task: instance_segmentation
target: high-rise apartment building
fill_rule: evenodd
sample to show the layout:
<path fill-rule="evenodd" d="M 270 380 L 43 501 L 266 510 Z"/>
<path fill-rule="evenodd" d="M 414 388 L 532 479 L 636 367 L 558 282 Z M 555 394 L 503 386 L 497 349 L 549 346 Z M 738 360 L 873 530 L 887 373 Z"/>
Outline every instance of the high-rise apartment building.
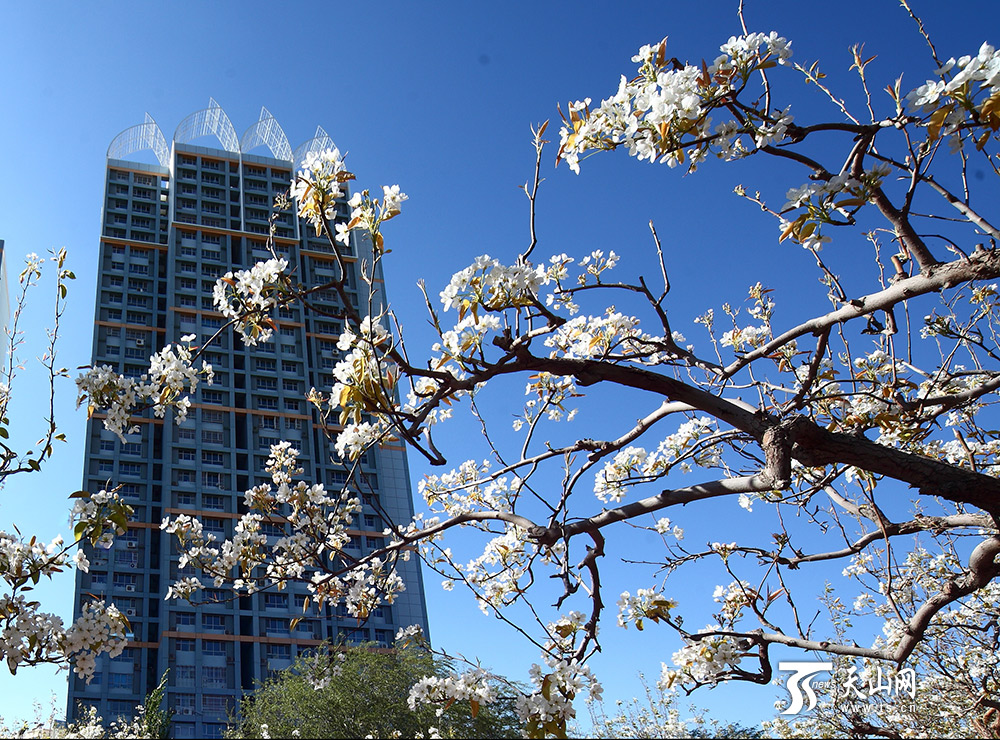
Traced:
<path fill-rule="evenodd" d="M 179 568 L 175 539 L 158 529 L 163 516 L 197 513 L 207 531 L 228 538 L 243 509 L 243 491 L 269 479 L 263 467 L 271 445 L 285 439 L 300 447 L 304 479 L 339 490 L 347 479 L 346 469 L 331 458 L 331 449 L 304 395 L 312 387 L 330 389 L 341 327 L 335 291 L 313 293 L 314 312 L 297 306 L 277 309 L 275 334 L 269 342 L 246 348 L 236 334 L 224 333 L 206 354 L 215 371 L 215 385 L 200 387 L 185 424 L 155 418 L 148 412 L 136 420 L 140 430 L 122 444 L 96 417 L 88 423 L 83 487 L 96 492 L 112 481 L 136 512 L 134 525 L 107 550 L 89 550 L 90 572 L 77 574 L 75 611 L 94 597 L 112 600 L 131 621 L 132 643 L 119 657 L 102 656 L 91 684 L 70 677 L 68 716 L 74 720 L 82 706 L 95 706 L 104 719 L 129 715 L 170 668 L 166 705 L 175 711 L 173 737 L 219 737 L 240 696 L 270 673 L 289 666 L 297 654 L 325 640 L 370 641 L 389 646 L 398 628 L 411 624 L 428 627 L 417 559 L 402 564 L 406 591 L 390 606 L 382 606 L 362 625 L 339 609 L 303 613 L 304 586 L 232 598 L 232 591 L 207 589 L 205 606 L 163 598 L 172 581 L 197 572 Z M 274 212 L 274 196 L 288 188 L 294 170 L 308 153 L 334 146 L 323 130 L 294 151 L 276 120 L 264 108 L 258 121 L 239 138 L 223 109 L 214 102 L 179 123 L 170 146 L 152 118 L 118 135 L 108 149 L 92 362 L 138 377 L 146 370 L 151 352 L 192 333 L 204 343 L 224 322 L 213 306 L 212 287 L 221 275 L 271 257 L 266 244 L 273 217 L 275 247 L 306 285 L 327 284 L 336 274 L 330 246 L 290 211 Z M 403 447 L 390 443 L 363 456 L 364 510 L 356 519 L 348 555 L 361 555 L 383 544 L 384 515 L 398 522 L 410 521 L 413 508 Z M 371 244 L 353 239 L 348 281 L 356 298 L 367 298 L 357 270 Z M 276 523 L 268 534 L 276 538 L 285 533 Z"/>

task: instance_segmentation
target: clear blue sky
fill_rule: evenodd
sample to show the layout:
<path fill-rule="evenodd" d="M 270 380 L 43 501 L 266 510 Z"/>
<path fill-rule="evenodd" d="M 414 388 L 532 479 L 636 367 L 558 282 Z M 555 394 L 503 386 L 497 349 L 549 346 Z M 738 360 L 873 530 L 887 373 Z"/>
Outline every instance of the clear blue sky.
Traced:
<path fill-rule="evenodd" d="M 398 183 L 410 197 L 402 217 L 386 228 L 393 252 L 386 268 L 390 299 L 413 336 L 411 350 L 430 344 L 414 277 L 423 275 L 432 293 L 479 253 L 510 259 L 527 244 L 526 200 L 517 188 L 532 172 L 529 124 L 556 117 L 556 102 L 611 95 L 638 47 L 669 35 L 669 53 L 688 60 L 712 59 L 727 36 L 739 32 L 734 0 L 678 3 L 649 3 L 305 3 L 7 3 L 0 28 L 0 237 L 6 241 L 9 274 L 18 274 L 16 256 L 66 245 L 78 277 L 59 350 L 64 364 L 72 369 L 88 362 L 92 329 L 96 257 L 106 147 L 116 134 L 151 113 L 169 139 L 179 121 L 215 97 L 241 132 L 256 121 L 261 105 L 269 107 L 295 147 L 323 125 L 347 157 L 363 188 Z M 710 163 L 696 177 L 612 155 L 587 161 L 580 176 L 552 167 L 554 147 L 546 158 L 539 216 L 540 254 L 583 254 L 599 247 L 624 254 L 623 276 L 649 268 L 648 220 L 654 219 L 666 247 L 674 286 L 670 308 L 676 328 L 693 338 L 690 318 L 725 300 L 742 301 L 747 286 L 759 280 L 774 284 L 775 263 L 809 257 L 777 242 L 775 224 L 730 194 L 737 182 L 782 193 L 803 180 L 802 174 L 782 172 L 771 182 L 754 166 Z M 775 30 L 792 40 L 797 61 L 821 59 L 834 84 L 847 80 L 848 46 L 863 41 L 880 59 L 871 69 L 880 87 L 905 68 L 904 90 L 922 83 L 932 70 L 922 42 L 902 10 L 892 0 L 845 0 L 835 3 L 748 0 L 746 13 L 750 30 Z M 42 475 L 11 480 L 0 493 L 0 527 L 17 526 L 46 538 L 67 530 L 67 496 L 81 480 L 83 415 L 73 410 L 74 387 L 67 381 L 60 387 L 59 420 L 71 440 Z M 475 657 L 512 678 L 524 679 L 537 653 L 494 620 L 482 616 L 466 593 L 443 591 L 427 578 L 432 633 L 438 646 Z M 593 663 L 610 699 L 636 695 L 638 670 L 654 677 L 679 644 L 666 631 L 621 635 L 610 603 L 604 630 L 605 653 Z M 912 0 L 934 34 L 942 58 L 972 53 L 1000 27 L 1000 6 L 992 0 L 942 3 Z M 40 352 L 51 301 L 39 293 L 28 318 L 28 369 L 14 387 L 12 435 L 30 445 L 39 435 L 44 388 L 33 385 L 31 358 Z M 0 717 L 29 716 L 31 699 L 65 698 L 65 675 L 41 669 L 0 678 Z M 727 687 L 694 696 L 722 717 L 755 721 L 771 713 L 774 689 Z M 37 591 L 49 607 L 70 618 L 72 576 Z M 798 121 L 833 113 L 813 96 Z M 649 583 L 622 578 L 608 585 L 608 595 Z M 708 269 L 718 292 L 706 297 L 704 283 Z M 686 522 L 691 537 L 700 535 L 698 520 Z M 712 258 L 725 247 L 725 269 Z M 414 478 L 427 471 L 413 458 Z M 783 292 L 786 301 L 797 298 L 794 287 Z"/>

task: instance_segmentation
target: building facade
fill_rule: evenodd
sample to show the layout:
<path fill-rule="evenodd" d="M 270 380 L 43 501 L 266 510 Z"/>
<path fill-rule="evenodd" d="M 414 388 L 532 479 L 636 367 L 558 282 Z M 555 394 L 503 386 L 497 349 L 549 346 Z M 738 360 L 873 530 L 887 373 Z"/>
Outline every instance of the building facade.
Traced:
<path fill-rule="evenodd" d="M 247 348 L 235 333 L 224 332 L 204 357 L 215 369 L 215 384 L 198 388 L 186 423 L 156 419 L 148 412 L 136 420 L 140 431 L 121 443 L 96 416 L 88 422 L 83 488 L 96 492 L 112 481 L 135 510 L 134 523 L 110 550 L 89 550 L 90 572 L 77 574 L 75 610 L 94 597 L 114 602 L 132 623 L 130 646 L 114 661 L 103 655 L 92 683 L 70 678 L 68 718 L 93 705 L 104 719 L 130 715 L 169 667 L 166 706 L 175 711 L 173 737 L 219 737 L 240 696 L 272 672 L 289 666 L 297 654 L 329 639 L 390 645 L 398 628 L 412 624 L 428 627 L 417 558 L 401 564 L 406 590 L 391 606 L 382 606 L 361 626 L 341 609 L 303 612 L 304 586 L 234 597 L 231 591 L 207 589 L 204 606 L 163 598 L 172 581 L 197 572 L 179 568 L 175 539 L 158 529 L 162 517 L 195 513 L 218 539 L 232 536 L 234 521 L 244 512 L 243 491 L 269 479 L 263 468 L 271 445 L 285 439 L 300 447 L 304 479 L 338 490 L 347 480 L 305 395 L 311 387 L 330 389 L 340 330 L 338 295 L 330 291 L 312 294 L 315 312 L 298 305 L 278 309 L 272 340 Z M 328 283 L 336 274 L 330 246 L 290 211 L 274 212 L 274 195 L 287 190 L 294 170 L 308 153 L 334 146 L 323 130 L 293 151 L 277 121 L 267 112 L 239 138 L 223 109 L 214 102 L 180 122 L 170 146 L 152 118 L 118 135 L 108 149 L 92 362 L 138 378 L 155 350 L 192 333 L 203 343 L 224 324 L 213 306 L 212 287 L 219 276 L 270 258 L 267 241 L 273 217 L 275 248 L 306 285 Z M 414 512 L 404 449 L 391 443 L 362 456 L 365 487 L 363 512 L 356 520 L 348 555 L 362 555 L 382 545 L 385 518 L 407 523 Z M 367 298 L 357 270 L 371 247 L 364 239 L 352 242 L 348 282 L 356 299 Z M 285 534 L 275 523 L 271 537 Z"/>

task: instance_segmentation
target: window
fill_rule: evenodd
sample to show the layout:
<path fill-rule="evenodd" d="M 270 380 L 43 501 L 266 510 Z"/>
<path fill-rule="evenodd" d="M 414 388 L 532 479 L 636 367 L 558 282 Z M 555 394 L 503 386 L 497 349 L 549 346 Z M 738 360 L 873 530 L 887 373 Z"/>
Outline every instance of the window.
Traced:
<path fill-rule="evenodd" d="M 188 627 L 194 627 L 195 623 L 195 614 L 191 612 L 176 612 L 176 625 L 179 627 L 183 626 Z"/>
<path fill-rule="evenodd" d="M 272 372 L 276 370 L 276 363 L 274 359 L 264 358 L 255 358 L 255 368 L 260 371 L 270 371 Z"/>
<path fill-rule="evenodd" d="M 203 680 L 203 686 L 206 688 L 228 688 L 228 683 L 226 673 L 226 667 L 220 666 L 204 666 L 202 670 Z"/>
<path fill-rule="evenodd" d="M 127 663 L 135 660 L 135 651 L 131 648 L 126 648 L 112 659 L 110 659 L 117 663 Z"/>
<path fill-rule="evenodd" d="M 300 392 L 300 385 L 299 381 L 294 380 L 290 379 L 283 379 L 283 389 L 287 392 Z"/>
<path fill-rule="evenodd" d="M 225 530 L 224 520 L 211 518 L 204 518 L 203 523 L 204 531 L 214 534 L 224 534 Z"/>
<path fill-rule="evenodd" d="M 202 415 L 202 419 L 204 423 L 217 423 L 221 424 L 223 421 L 223 412 L 211 410 L 203 410 Z"/>
<path fill-rule="evenodd" d="M 142 455 L 142 447 L 141 443 L 135 442 L 129 442 L 122 445 L 122 453 L 129 455 Z"/>
<path fill-rule="evenodd" d="M 264 607 L 270 609 L 287 609 L 287 595 L 283 594 L 269 593 L 264 593 Z"/>
<path fill-rule="evenodd" d="M 109 673 L 109 687 L 113 690 L 124 690 L 131 691 L 132 687 L 132 673 Z"/>
<path fill-rule="evenodd" d="M 288 634 L 289 630 L 289 623 L 287 619 L 273 618 L 265 618 L 265 631 L 267 635 L 276 634 Z"/>
<path fill-rule="evenodd" d="M 122 462 L 119 467 L 119 471 L 121 475 L 135 476 L 139 476 L 143 474 L 143 467 L 141 464 L 131 463 L 126 463 Z"/>
<path fill-rule="evenodd" d="M 212 487 L 222 489 L 226 487 L 225 479 L 222 474 L 214 472 L 204 472 L 202 475 L 202 482 L 205 487 Z"/>
<path fill-rule="evenodd" d="M 288 374 L 292 374 L 297 375 L 301 374 L 300 366 L 298 363 L 284 360 L 282 362 L 282 372 Z"/>
<path fill-rule="evenodd" d="M 222 466 L 224 463 L 224 457 L 222 452 L 212 452 L 204 451 L 202 454 L 202 463 L 208 465 Z"/>
<path fill-rule="evenodd" d="M 207 403 L 222 405 L 223 401 L 223 393 L 220 391 L 207 390 L 202 392 L 202 402 Z"/>
<path fill-rule="evenodd" d="M 261 533 L 270 537 L 281 537 L 285 535 L 284 529 L 281 525 L 271 522 L 265 522 L 267 521 L 261 523 Z"/>
<path fill-rule="evenodd" d="M 195 687 L 195 670 L 194 666 L 186 665 L 176 665 L 172 668 L 176 676 L 176 685 L 179 687 Z"/>
<path fill-rule="evenodd" d="M 179 462 L 193 462 L 195 459 L 195 454 L 194 450 L 186 449 L 179 449 L 177 452 L 177 457 Z"/>
<path fill-rule="evenodd" d="M 109 700 L 108 704 L 109 708 L 109 716 L 116 718 L 132 718 L 135 708 L 134 703 L 127 700 Z"/>
<path fill-rule="evenodd" d="M 195 481 L 195 472 L 192 470 L 182 470 L 177 470 L 177 482 L 180 484 L 193 484 Z"/>
<path fill-rule="evenodd" d="M 202 439 L 204 443 L 211 444 L 224 444 L 224 436 L 222 431 L 212 430 L 202 430 Z"/>
<path fill-rule="evenodd" d="M 195 503 L 194 493 L 181 491 L 177 493 L 176 497 L 178 506 L 187 508 L 194 507 Z"/>
<path fill-rule="evenodd" d="M 226 656 L 226 646 L 224 642 L 215 640 L 203 640 L 203 654 L 207 656 L 213 656 L 217 657 L 222 656 Z"/>
<path fill-rule="evenodd" d="M 195 440 L 195 430 L 192 428 L 176 428 L 176 439 L 180 441 Z"/>
<path fill-rule="evenodd" d="M 175 638 L 175 648 L 176 652 L 194 652 L 195 648 L 195 639 Z"/>
<path fill-rule="evenodd" d="M 259 419 L 260 428 L 270 430 L 277 430 L 278 426 L 278 420 L 276 417 L 264 416 Z"/>
<path fill-rule="evenodd" d="M 140 485 L 133 483 L 128 483 L 126 484 L 122 484 L 121 489 L 121 495 L 124 497 L 139 497 L 140 493 Z"/>
<path fill-rule="evenodd" d="M 194 714 L 194 694 L 176 694 L 174 697 L 174 706 L 176 706 L 178 714 Z M 183 642 L 190 642 L 192 652 L 194 649 L 194 640 L 184 640 Z M 178 644 L 183 641 L 177 640 Z M 181 647 L 178 645 L 178 651 Z"/>
<path fill-rule="evenodd" d="M 277 391 L 277 378 L 269 378 L 261 377 L 256 379 L 256 385 L 259 390 L 264 390 Z"/>
<path fill-rule="evenodd" d="M 225 498 L 221 496 L 209 494 L 205 494 L 203 497 L 203 507 L 208 510 L 223 511 L 225 510 Z"/>
<path fill-rule="evenodd" d="M 266 655 L 268 659 L 285 660 L 291 660 L 291 645 L 273 644 L 266 645 Z"/>
<path fill-rule="evenodd" d="M 257 405 L 259 409 L 273 410 L 277 410 L 278 406 L 278 399 L 273 397 L 263 397 L 257 399 Z"/>
<path fill-rule="evenodd" d="M 115 448 L 115 444 L 113 440 L 109 440 L 101 439 L 100 441 L 99 448 L 101 452 L 113 452 Z"/>
<path fill-rule="evenodd" d="M 203 617 L 203 628 L 207 631 L 221 632 L 225 629 L 224 616 L 216 614 L 205 614 Z"/>

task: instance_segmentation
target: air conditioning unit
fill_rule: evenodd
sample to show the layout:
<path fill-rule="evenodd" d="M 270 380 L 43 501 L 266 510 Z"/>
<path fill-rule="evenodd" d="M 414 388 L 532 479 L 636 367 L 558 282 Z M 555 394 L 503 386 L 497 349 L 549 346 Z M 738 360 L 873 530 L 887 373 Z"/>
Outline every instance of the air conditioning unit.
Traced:
<path fill-rule="evenodd" d="M 145 346 L 145 339 L 140 337 L 135 340 L 135 343 L 137 347 L 141 347 Z"/>
<path fill-rule="evenodd" d="M 136 569 L 138 567 L 136 562 L 132 562 L 131 561 L 130 566 L 132 569 Z"/>
<path fill-rule="evenodd" d="M 131 584 L 127 584 L 124 589 L 128 592 L 134 592 L 135 590 L 135 585 Z"/>
<path fill-rule="evenodd" d="M 178 714 L 185 715 L 193 715 L 194 712 L 193 707 L 179 707 L 178 710 Z"/>
<path fill-rule="evenodd" d="M 135 609 L 127 609 L 126 608 L 125 613 L 127 617 L 134 617 L 136 612 L 135 613 Z"/>
<path fill-rule="evenodd" d="M 132 540 L 128 540 L 127 539 L 126 544 L 127 549 L 136 549 L 138 545 L 137 541 Z"/>

